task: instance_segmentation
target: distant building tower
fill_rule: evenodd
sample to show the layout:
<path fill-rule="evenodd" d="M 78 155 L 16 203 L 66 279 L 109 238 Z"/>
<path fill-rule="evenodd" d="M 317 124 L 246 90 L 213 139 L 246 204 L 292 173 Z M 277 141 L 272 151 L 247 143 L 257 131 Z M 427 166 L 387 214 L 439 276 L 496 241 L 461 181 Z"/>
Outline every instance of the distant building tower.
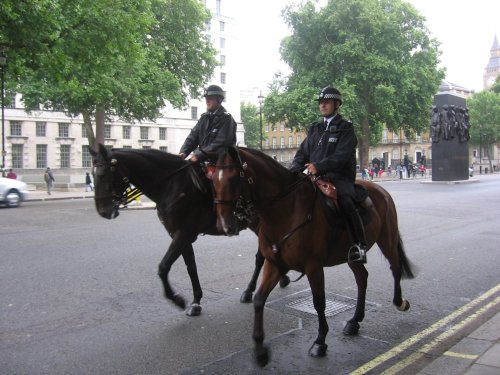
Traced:
<path fill-rule="evenodd" d="M 500 74 L 500 45 L 498 41 L 496 34 L 494 40 L 494 41 L 492 46 L 490 50 L 491 55 L 483 76 L 483 87 L 486 89 L 492 86 L 497 78 Z"/>

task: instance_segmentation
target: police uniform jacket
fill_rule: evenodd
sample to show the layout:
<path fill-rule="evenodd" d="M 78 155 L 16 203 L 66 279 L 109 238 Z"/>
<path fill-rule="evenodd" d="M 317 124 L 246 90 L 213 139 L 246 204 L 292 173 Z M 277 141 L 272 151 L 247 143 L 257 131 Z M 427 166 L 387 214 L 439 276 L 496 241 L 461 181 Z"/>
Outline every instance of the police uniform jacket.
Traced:
<path fill-rule="evenodd" d="M 354 183 L 356 176 L 356 159 L 355 152 L 357 144 L 357 140 L 352 123 L 343 119 L 338 113 L 330 122 L 327 130 L 324 121 L 314 123 L 311 125 L 307 135 L 296 154 L 292 163 L 292 167 L 303 167 L 307 163 L 311 163 L 315 165 L 319 175 L 324 175 L 333 181 L 337 188 L 338 194 L 354 194 Z"/>
<path fill-rule="evenodd" d="M 200 151 L 202 150 L 207 153 L 214 152 L 223 147 L 236 146 L 236 131 L 237 125 L 230 113 L 226 112 L 225 108 L 220 106 L 216 111 L 203 113 L 197 123 L 192 129 L 181 148 L 180 153 L 187 155 L 193 152 L 201 163 L 208 157 Z"/>

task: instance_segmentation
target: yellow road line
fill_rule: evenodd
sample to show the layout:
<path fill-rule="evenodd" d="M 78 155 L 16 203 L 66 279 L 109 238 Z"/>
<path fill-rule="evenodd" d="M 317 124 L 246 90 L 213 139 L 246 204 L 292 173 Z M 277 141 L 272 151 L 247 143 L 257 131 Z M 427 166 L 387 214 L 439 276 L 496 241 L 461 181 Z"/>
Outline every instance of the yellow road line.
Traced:
<path fill-rule="evenodd" d="M 498 285 L 492 288 L 474 300 L 463 306 L 449 315 L 443 318 L 429 327 L 409 338 L 397 346 L 382 354 L 350 373 L 350 375 L 360 375 L 365 374 L 369 371 L 397 355 L 424 338 L 425 337 L 433 333 L 437 330 L 446 325 L 451 321 L 470 310 L 483 301 L 499 291 L 500 291 L 500 283 Z"/>
<path fill-rule="evenodd" d="M 420 359 L 427 354 L 434 348 L 463 328 L 467 324 L 476 319 L 482 314 L 498 304 L 500 304 L 500 297 L 497 297 L 495 300 L 487 304 L 478 310 L 450 328 L 450 329 L 436 337 L 436 338 L 416 351 L 393 366 L 384 371 L 381 375 L 388 375 L 397 374 L 401 370 Z"/>
<path fill-rule="evenodd" d="M 476 355 L 463 353 L 454 352 L 452 351 L 447 351 L 443 353 L 443 355 L 448 356 L 459 358 L 474 360 L 478 358 L 480 356 Z"/>

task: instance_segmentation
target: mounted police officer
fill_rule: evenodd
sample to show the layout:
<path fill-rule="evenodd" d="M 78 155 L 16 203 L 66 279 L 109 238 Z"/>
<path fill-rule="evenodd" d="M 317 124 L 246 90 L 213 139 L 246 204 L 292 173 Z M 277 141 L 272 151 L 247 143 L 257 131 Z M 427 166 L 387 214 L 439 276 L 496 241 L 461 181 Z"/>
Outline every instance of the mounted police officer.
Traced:
<path fill-rule="evenodd" d="M 366 242 L 363 223 L 357 210 L 354 200 L 355 192 L 354 185 L 356 174 L 356 152 L 357 140 L 352 123 L 342 118 L 338 111 L 342 103 L 341 93 L 333 87 L 326 87 L 321 90 L 317 99 L 323 120 L 312 124 L 307 135 L 296 154 L 292 163 L 292 168 L 306 168 L 309 173 L 315 175 L 324 175 L 334 183 L 337 191 L 339 206 L 347 222 L 353 244 L 349 250 L 348 257 L 348 262 L 359 262 L 366 263 Z"/>
<path fill-rule="evenodd" d="M 214 85 L 210 85 L 205 90 L 204 95 L 206 102 L 207 112 L 203 113 L 197 123 L 192 129 L 181 148 L 179 156 L 185 158 L 192 153 L 191 161 L 195 163 L 197 162 L 202 163 L 207 157 L 205 153 L 214 152 L 223 147 L 236 146 L 236 131 L 237 125 L 230 113 L 226 112 L 225 108 L 221 105 L 226 95 L 220 86 Z"/>

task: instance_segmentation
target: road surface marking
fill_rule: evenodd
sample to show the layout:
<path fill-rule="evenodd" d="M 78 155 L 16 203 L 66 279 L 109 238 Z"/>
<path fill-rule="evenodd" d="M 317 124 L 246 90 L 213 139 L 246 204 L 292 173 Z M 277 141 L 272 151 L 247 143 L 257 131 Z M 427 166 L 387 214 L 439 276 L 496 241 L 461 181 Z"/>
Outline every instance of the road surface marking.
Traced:
<path fill-rule="evenodd" d="M 443 355 L 448 356 L 459 358 L 474 360 L 478 358 L 480 356 L 476 355 L 463 353 L 454 352 L 452 351 L 447 351 L 443 353 Z"/>
<path fill-rule="evenodd" d="M 350 373 L 350 375 L 360 375 L 364 374 L 399 354 L 421 340 L 425 337 L 433 333 L 461 315 L 465 313 L 496 293 L 500 291 L 500 283 L 480 296 L 427 328 L 404 341 L 397 346 L 382 354 Z M 499 296 L 496 301 L 500 300 Z M 415 352 L 412 356 L 408 357 L 409 358 L 416 354 Z M 424 354 L 420 354 L 418 358 Z"/>

